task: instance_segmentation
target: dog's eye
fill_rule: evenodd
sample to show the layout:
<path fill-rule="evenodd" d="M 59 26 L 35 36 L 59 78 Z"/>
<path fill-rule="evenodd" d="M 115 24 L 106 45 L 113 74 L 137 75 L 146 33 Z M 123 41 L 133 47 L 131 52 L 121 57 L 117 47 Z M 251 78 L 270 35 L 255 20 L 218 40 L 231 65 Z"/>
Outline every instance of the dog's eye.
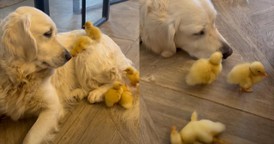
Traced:
<path fill-rule="evenodd" d="M 205 32 L 204 30 L 199 31 L 201 32 L 195 33 L 193 34 L 196 36 L 202 36 L 206 33 Z"/>
<path fill-rule="evenodd" d="M 49 31 L 43 34 L 43 35 L 48 38 L 50 38 L 52 35 L 52 31 Z"/>

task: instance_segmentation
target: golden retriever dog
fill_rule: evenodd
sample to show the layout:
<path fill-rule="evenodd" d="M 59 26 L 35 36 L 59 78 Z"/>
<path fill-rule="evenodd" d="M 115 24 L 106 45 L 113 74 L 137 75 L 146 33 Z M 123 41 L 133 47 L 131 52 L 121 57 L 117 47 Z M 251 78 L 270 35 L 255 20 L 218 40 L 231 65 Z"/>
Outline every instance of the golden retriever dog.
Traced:
<path fill-rule="evenodd" d="M 63 117 L 64 113 L 64 107 L 75 99 L 79 100 L 87 97 L 89 102 L 93 103 L 103 101 L 103 95 L 112 85 L 113 81 L 122 78 L 122 72 L 126 67 L 131 66 L 131 61 L 127 59 L 121 51 L 118 45 L 110 38 L 103 34 L 100 42 L 95 42 L 90 45 L 88 49 L 72 59 L 68 51 L 72 48 L 73 44 L 80 35 L 85 35 L 84 30 L 78 30 L 66 33 L 58 34 L 54 22 L 45 14 L 41 11 L 31 7 L 20 7 L 3 19 L 0 25 L 0 85 L 0 115 L 4 114 L 15 120 L 28 116 L 38 116 L 38 118 L 27 134 L 24 139 L 23 144 L 37 144 L 45 142 L 49 140 L 53 131 L 57 129 L 59 119 Z"/>
<path fill-rule="evenodd" d="M 54 72 L 55 69 L 65 64 L 71 57 L 68 51 L 57 41 L 56 36 L 57 29 L 52 20 L 46 15 L 40 11 L 26 7 L 21 7 L 9 15 L 1 22 L 1 29 L 0 34 L 1 38 L 0 47 L 0 98 L 0 114 L 4 114 L 11 117 L 13 120 L 17 120 L 22 117 L 32 115 L 37 115 L 38 119 L 29 131 L 23 142 L 25 144 L 39 144 L 49 133 L 49 132 L 57 128 L 58 120 L 63 115 L 63 108 L 57 95 L 55 88 L 51 83 L 51 76 Z"/>
<path fill-rule="evenodd" d="M 215 21 L 217 13 L 213 5 L 210 0 L 141 0 L 140 15 L 140 34 L 141 40 L 146 47 L 154 52 L 154 53 L 159 54 L 164 57 L 170 57 L 176 53 L 176 48 L 182 49 L 190 55 L 194 57 L 201 58 L 205 58 L 210 56 L 213 52 L 217 51 L 221 51 L 223 54 L 223 58 L 226 58 L 232 54 L 232 50 L 226 41 L 223 37 L 218 31 L 215 25 Z"/>

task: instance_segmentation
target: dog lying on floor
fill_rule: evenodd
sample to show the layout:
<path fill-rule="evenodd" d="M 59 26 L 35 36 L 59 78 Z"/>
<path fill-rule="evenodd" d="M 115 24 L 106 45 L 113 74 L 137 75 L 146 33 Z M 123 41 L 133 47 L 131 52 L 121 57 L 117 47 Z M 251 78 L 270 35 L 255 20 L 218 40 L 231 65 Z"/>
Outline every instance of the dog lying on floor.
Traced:
<path fill-rule="evenodd" d="M 221 51 L 223 54 L 223 58 L 226 58 L 232 54 L 232 50 L 229 46 L 226 41 L 221 34 L 220 34 L 215 26 L 215 22 L 217 13 L 213 5 L 210 0 L 141 0 L 140 13 L 140 34 L 141 40 L 146 47 L 151 50 L 155 53 L 160 55 L 164 57 L 170 57 L 176 53 L 176 48 L 182 49 L 192 56 L 199 58 L 206 58 L 210 56 L 213 52 L 217 51 Z"/>
<path fill-rule="evenodd" d="M 77 36 L 86 34 L 82 30 L 65 33 L 57 35 L 57 30 L 53 21 L 45 14 L 39 10 L 31 7 L 20 7 L 13 12 L 0 22 L 1 27 L 0 34 L 1 38 L 0 47 L 0 115 L 4 114 L 15 120 L 28 116 L 36 115 L 38 118 L 27 134 L 22 144 L 37 144 L 48 140 L 52 131 L 57 129 L 59 119 L 63 117 L 64 113 L 64 106 L 76 98 L 81 99 L 88 95 L 88 100 L 92 103 L 102 101 L 102 96 L 111 86 L 111 82 L 122 77 L 120 71 L 131 65 L 131 61 L 126 58 L 114 41 L 107 36 L 103 34 L 101 41 L 91 46 L 79 56 L 72 59 L 68 51 L 72 46 Z"/>

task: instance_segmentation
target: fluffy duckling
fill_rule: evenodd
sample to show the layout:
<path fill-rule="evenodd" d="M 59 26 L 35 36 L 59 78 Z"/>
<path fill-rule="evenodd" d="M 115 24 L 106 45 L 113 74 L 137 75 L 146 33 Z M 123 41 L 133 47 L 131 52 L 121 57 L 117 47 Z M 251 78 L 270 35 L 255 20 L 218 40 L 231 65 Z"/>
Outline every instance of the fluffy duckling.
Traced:
<path fill-rule="evenodd" d="M 232 68 L 227 77 L 228 84 L 229 83 L 233 84 L 237 84 L 240 86 L 241 90 L 241 91 L 248 92 L 252 92 L 252 86 L 260 81 L 267 76 L 267 74 L 263 65 L 261 62 L 255 61 L 256 62 L 239 64 Z"/>
<path fill-rule="evenodd" d="M 78 53 L 80 53 L 85 50 L 90 46 L 88 45 L 91 45 L 93 41 L 87 36 L 80 36 L 74 44 L 72 49 L 71 49 L 70 53 L 73 57 L 77 56 Z"/>
<path fill-rule="evenodd" d="M 225 125 L 221 123 L 217 122 L 211 122 L 213 121 L 202 119 L 204 120 L 198 120 L 197 113 L 195 112 L 193 112 L 191 118 L 191 120 L 180 132 L 182 140 L 185 143 L 193 143 L 200 142 L 209 144 L 214 142 L 214 137 L 216 136 L 225 130 Z"/>
<path fill-rule="evenodd" d="M 172 126 L 171 128 L 170 139 L 170 143 L 173 144 L 182 144 L 182 141 L 180 133 L 178 132 L 175 126 Z"/>
<path fill-rule="evenodd" d="M 120 98 L 119 104 L 126 109 L 130 109 L 133 105 L 133 96 L 132 94 L 126 85 L 124 85 L 122 86 L 123 92 L 121 96 L 121 100 Z"/>
<path fill-rule="evenodd" d="M 217 77 L 221 71 L 222 69 L 222 63 L 221 65 L 222 60 L 222 56 L 221 52 L 216 52 L 212 54 L 209 59 L 200 59 L 195 62 L 190 69 L 190 70 L 187 76 L 186 77 L 186 82 L 188 85 L 207 84 L 211 84 Z"/>
<path fill-rule="evenodd" d="M 88 23 L 87 21 L 84 25 L 86 33 L 91 39 L 98 41 L 101 39 L 101 32 L 99 28 L 95 27 L 92 23 L 88 21 Z"/>
<path fill-rule="evenodd" d="M 139 72 L 135 70 L 134 69 L 133 67 L 129 67 L 125 70 L 124 70 L 126 73 L 127 78 L 130 80 L 131 85 L 136 86 L 137 84 L 138 82 L 139 84 Z"/>
<path fill-rule="evenodd" d="M 116 83 L 115 81 L 112 88 L 111 88 L 104 94 L 105 102 L 108 107 L 112 107 L 115 103 L 119 102 L 120 99 L 123 92 L 122 85 L 120 82 L 116 81 Z"/>

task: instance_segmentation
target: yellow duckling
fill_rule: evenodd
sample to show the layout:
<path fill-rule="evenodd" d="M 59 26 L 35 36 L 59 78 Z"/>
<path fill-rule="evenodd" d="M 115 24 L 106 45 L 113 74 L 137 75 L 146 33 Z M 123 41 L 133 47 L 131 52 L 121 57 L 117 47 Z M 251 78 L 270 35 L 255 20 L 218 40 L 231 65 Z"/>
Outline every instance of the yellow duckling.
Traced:
<path fill-rule="evenodd" d="M 198 60 L 192 65 L 190 70 L 187 76 L 186 77 L 186 83 L 189 85 L 206 84 L 210 84 L 214 81 L 215 81 L 218 76 L 222 70 L 222 63 L 221 65 L 223 55 L 219 52 L 215 52 L 207 59 L 200 59 Z"/>
<path fill-rule="evenodd" d="M 88 48 L 88 46 L 92 44 L 93 41 L 87 36 L 80 36 L 74 44 L 72 49 L 71 49 L 70 53 L 73 57 L 77 56 L 78 53 L 80 53 Z"/>
<path fill-rule="evenodd" d="M 123 92 L 121 96 L 121 98 L 119 104 L 126 109 L 130 109 L 133 105 L 133 96 L 132 94 L 126 85 L 124 85 L 122 86 Z"/>
<path fill-rule="evenodd" d="M 263 65 L 261 62 L 255 61 L 256 62 L 249 63 L 245 63 L 236 65 L 229 73 L 227 77 L 227 81 L 232 84 L 237 84 L 241 87 L 241 91 L 248 92 L 252 92 L 252 86 L 260 81 L 267 76 L 267 74 Z"/>
<path fill-rule="evenodd" d="M 137 84 L 138 82 L 139 84 L 139 72 L 135 70 L 134 69 L 133 67 L 129 67 L 125 70 L 127 78 L 130 80 L 131 84 L 131 85 L 136 86 Z"/>
<path fill-rule="evenodd" d="M 105 102 L 108 107 L 112 107 L 115 103 L 119 102 L 120 99 L 123 92 L 122 85 L 120 82 L 116 81 L 116 83 L 115 81 L 112 88 L 111 88 L 104 94 Z"/>
<path fill-rule="evenodd" d="M 171 127 L 170 140 L 170 144 L 182 144 L 182 139 L 180 134 L 177 130 L 175 126 L 173 126 Z"/>
<path fill-rule="evenodd" d="M 99 28 L 95 27 L 92 23 L 88 21 L 89 22 L 86 22 L 84 26 L 85 28 L 86 34 L 92 39 L 98 41 L 101 39 L 101 32 Z"/>
<path fill-rule="evenodd" d="M 181 137 L 183 142 L 188 144 L 190 143 L 192 143 L 190 144 L 199 142 L 203 143 L 210 144 L 214 142 L 218 142 L 219 141 L 214 141 L 214 137 L 215 137 L 221 133 L 225 130 L 225 125 L 219 122 L 214 122 L 210 120 L 202 119 L 203 120 L 198 120 L 198 117 L 196 112 L 193 112 L 191 117 L 191 121 L 180 131 Z"/>

